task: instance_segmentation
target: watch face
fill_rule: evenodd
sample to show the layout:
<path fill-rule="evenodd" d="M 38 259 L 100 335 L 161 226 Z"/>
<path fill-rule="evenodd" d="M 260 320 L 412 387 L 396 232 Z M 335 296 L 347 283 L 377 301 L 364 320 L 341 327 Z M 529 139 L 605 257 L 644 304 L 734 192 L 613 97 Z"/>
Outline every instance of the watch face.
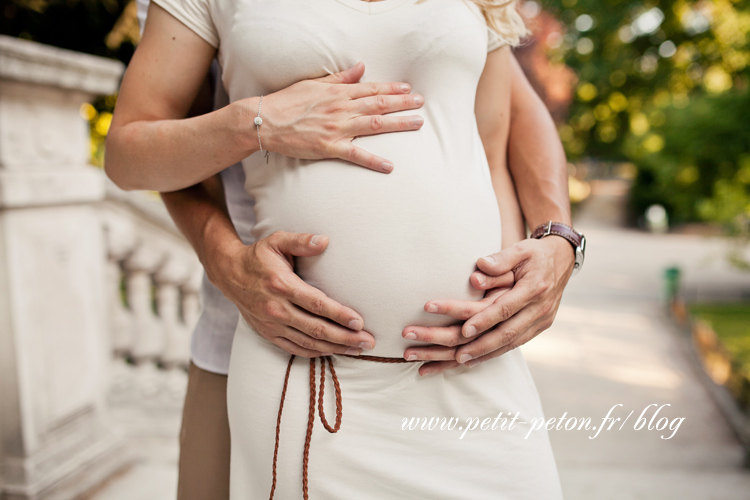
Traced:
<path fill-rule="evenodd" d="M 575 259 L 574 272 L 575 272 L 579 271 L 583 264 L 584 258 L 585 257 L 583 249 L 583 243 L 581 247 L 577 247 L 575 251 Z"/>

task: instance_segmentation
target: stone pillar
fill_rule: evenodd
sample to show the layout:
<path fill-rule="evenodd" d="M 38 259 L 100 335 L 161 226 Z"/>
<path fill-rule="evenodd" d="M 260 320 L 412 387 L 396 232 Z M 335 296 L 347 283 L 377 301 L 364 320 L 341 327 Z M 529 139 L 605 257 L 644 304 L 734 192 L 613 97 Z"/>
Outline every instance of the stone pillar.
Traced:
<path fill-rule="evenodd" d="M 89 128 L 79 114 L 80 105 L 98 95 L 115 93 L 123 70 L 121 63 L 0 35 L 0 499 L 72 499 L 123 466 L 127 457 L 122 451 L 122 441 L 108 423 L 104 400 L 111 357 L 105 288 L 106 254 L 103 244 L 102 226 L 94 206 L 105 196 L 104 172 L 89 165 Z"/>

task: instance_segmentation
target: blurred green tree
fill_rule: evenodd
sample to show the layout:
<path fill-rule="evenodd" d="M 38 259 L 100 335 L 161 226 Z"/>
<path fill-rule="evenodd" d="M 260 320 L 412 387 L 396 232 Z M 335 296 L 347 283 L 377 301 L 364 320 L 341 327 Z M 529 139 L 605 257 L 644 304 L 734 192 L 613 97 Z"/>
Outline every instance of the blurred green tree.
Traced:
<path fill-rule="evenodd" d="M 614 161 L 630 160 L 637 165 L 638 173 L 632 192 L 631 209 L 637 217 L 651 204 L 660 203 L 667 208 L 672 222 L 711 221 L 720 223 L 740 234 L 747 234 L 750 217 L 750 131 L 746 116 L 749 109 L 748 83 L 750 76 L 750 3 L 746 0 L 652 0 L 648 1 L 616 0 L 546 0 L 542 6 L 561 19 L 566 28 L 548 36 L 547 45 L 552 58 L 565 63 L 576 71 L 579 78 L 568 121 L 558 129 L 571 158 L 585 156 Z"/>

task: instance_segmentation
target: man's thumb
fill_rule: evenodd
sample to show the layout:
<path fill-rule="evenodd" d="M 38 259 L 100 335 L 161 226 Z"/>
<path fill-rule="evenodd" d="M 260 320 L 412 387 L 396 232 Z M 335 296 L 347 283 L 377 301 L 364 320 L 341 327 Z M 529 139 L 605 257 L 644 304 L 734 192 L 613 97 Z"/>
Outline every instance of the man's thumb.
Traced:
<path fill-rule="evenodd" d="M 316 79 L 318 81 L 325 83 L 337 84 L 356 83 L 360 80 L 364 72 L 364 63 L 360 60 L 352 67 L 340 72 L 332 74 Z"/>
<path fill-rule="evenodd" d="M 477 260 L 477 266 L 479 270 L 490 276 L 500 276 L 514 269 L 525 257 L 521 252 L 509 252 L 507 247 L 506 249 L 494 254 L 483 257 Z"/>
<path fill-rule="evenodd" d="M 318 255 L 326 249 L 329 241 L 327 236 L 304 233 L 277 232 L 271 242 L 278 252 L 285 255 L 297 256 L 301 257 Z"/>

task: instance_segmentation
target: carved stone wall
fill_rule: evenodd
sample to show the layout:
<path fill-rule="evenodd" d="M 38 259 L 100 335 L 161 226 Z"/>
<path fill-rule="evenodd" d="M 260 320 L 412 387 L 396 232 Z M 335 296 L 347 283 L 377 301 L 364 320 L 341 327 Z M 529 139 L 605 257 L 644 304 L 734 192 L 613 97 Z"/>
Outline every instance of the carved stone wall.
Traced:
<path fill-rule="evenodd" d="M 78 112 L 82 103 L 116 91 L 123 68 L 120 63 L 6 37 L 0 39 L 0 499 L 72 498 L 128 462 L 122 451 L 122 438 L 108 421 L 105 402 L 110 364 L 109 320 L 105 300 L 105 249 L 100 217 L 94 205 L 105 197 L 104 173 L 88 165 L 89 143 L 87 125 Z"/>

